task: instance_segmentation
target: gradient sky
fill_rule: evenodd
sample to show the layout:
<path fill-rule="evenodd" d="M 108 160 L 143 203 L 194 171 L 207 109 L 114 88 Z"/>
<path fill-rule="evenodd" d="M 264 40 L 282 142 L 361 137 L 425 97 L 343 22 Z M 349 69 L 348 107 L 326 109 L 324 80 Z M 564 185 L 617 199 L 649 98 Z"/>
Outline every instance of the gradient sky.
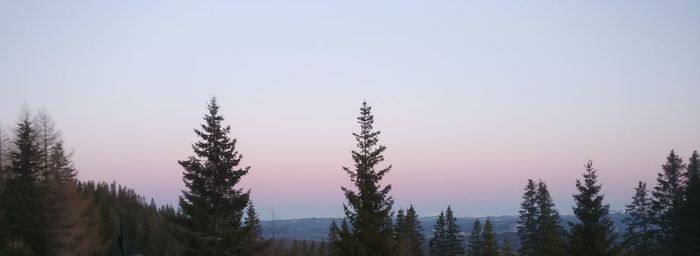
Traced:
<path fill-rule="evenodd" d="M 190 146 L 196 139 L 192 129 L 201 124 L 207 100 L 216 94 L 246 166 L 253 166 L 241 185 L 252 189 L 252 197 L 264 219 L 278 219 L 320 216 L 341 216 L 343 197 L 340 187 L 349 183 L 340 166 L 352 166 L 350 152 L 354 147 L 355 117 L 364 98 L 374 107 L 376 126 L 381 131 L 380 142 L 387 146 L 386 161 L 394 166 L 383 182 L 392 184 L 397 208 L 413 203 L 421 216 L 434 215 L 451 203 L 458 216 L 517 214 L 523 187 L 529 177 L 546 181 L 561 212 L 570 214 L 575 181 L 588 158 L 595 161 L 610 208 L 624 209 L 638 180 L 653 182 L 671 148 L 687 159 L 693 149 L 700 149 L 700 1 L 379 1 L 242 1 L 0 1 L 0 125 L 10 130 L 23 104 L 52 113 L 74 158 L 81 180 L 117 181 L 160 203 L 175 203 L 182 187 L 180 161 L 192 154 Z"/>

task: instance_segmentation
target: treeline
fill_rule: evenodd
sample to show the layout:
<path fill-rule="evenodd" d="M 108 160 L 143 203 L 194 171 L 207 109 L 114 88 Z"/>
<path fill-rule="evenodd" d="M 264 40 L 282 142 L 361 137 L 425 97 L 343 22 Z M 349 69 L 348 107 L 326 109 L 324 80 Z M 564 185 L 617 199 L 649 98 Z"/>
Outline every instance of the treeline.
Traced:
<path fill-rule="evenodd" d="M 654 187 L 650 189 L 643 181 L 639 183 L 627 209 L 626 229 L 622 232 L 614 231 L 600 181 L 591 160 L 584 165 L 581 178 L 576 180 L 573 211 L 578 221 L 563 224 L 545 181 L 532 179 L 526 182 L 520 207 L 517 229 L 519 244 L 515 249 L 508 239 L 497 240 L 491 219 L 476 220 L 469 232 L 462 230 L 450 206 L 440 213 L 432 230 L 424 230 L 412 205 L 405 209 L 395 209 L 390 184 L 382 184 L 383 177 L 391 171 L 391 165 L 382 166 L 386 147 L 379 144 L 380 132 L 374 129 L 374 117 L 368 104 L 363 101 L 357 121 L 360 129 L 354 136 L 358 147 L 350 153 L 355 166 L 342 168 L 352 183 L 352 187 L 340 187 L 347 200 L 343 205 L 345 216 L 339 223 L 332 222 L 325 241 L 288 241 L 263 238 L 260 220 L 250 196 L 251 190 L 240 187 L 239 182 L 249 172 L 250 166 L 240 166 L 242 156 L 236 149 L 236 139 L 230 137 L 231 127 L 225 124 L 217 101 L 213 97 L 208 104 L 203 124 L 193 132 L 200 138 L 192 146 L 193 154 L 180 162 L 185 187 L 176 209 L 167 205 L 159 208 L 132 190 L 114 183 L 79 182 L 76 178 L 77 174 L 49 115 L 41 111 L 35 118 L 27 111 L 23 112 L 12 137 L 0 129 L 0 255 L 283 255 L 378 256 L 433 255 L 437 256 L 584 255 L 700 255 L 700 156 L 694 151 L 686 164 L 674 151 L 670 152 Z M 424 235 L 425 231 L 433 231 L 429 240 Z"/>

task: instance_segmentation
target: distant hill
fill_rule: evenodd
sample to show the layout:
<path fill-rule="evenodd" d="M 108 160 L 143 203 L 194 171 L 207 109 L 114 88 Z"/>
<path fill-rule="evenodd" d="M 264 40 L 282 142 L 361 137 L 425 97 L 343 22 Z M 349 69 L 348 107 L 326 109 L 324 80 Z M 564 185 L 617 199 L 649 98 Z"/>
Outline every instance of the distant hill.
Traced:
<path fill-rule="evenodd" d="M 338 224 L 343 220 L 338 218 L 305 218 L 303 219 L 298 219 L 267 221 L 262 221 L 263 233 L 264 236 L 270 238 L 297 240 L 323 240 L 327 238 L 329 227 L 334 219 Z M 518 247 L 519 243 L 516 231 L 518 216 L 489 216 L 499 241 L 503 240 L 507 235 L 515 247 Z M 420 218 L 424 234 L 428 240 L 432 235 L 433 227 L 437 218 L 434 216 Z M 626 216 L 623 212 L 612 212 L 610 216 L 617 232 L 624 230 L 624 224 L 622 221 Z M 471 231 L 472 225 L 476 218 L 472 217 L 458 217 L 457 222 L 465 233 L 465 236 Z M 565 228 L 569 227 L 568 223 L 577 221 L 575 217 L 571 215 L 562 215 L 562 223 Z M 488 217 L 478 217 L 482 222 Z"/>

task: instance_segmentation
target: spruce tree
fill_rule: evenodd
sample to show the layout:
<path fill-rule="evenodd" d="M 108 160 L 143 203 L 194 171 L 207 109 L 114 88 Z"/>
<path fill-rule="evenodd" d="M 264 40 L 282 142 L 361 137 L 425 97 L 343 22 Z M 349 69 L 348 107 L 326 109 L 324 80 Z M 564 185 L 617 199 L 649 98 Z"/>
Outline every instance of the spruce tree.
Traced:
<path fill-rule="evenodd" d="M 685 194 L 685 199 L 679 211 L 672 243 L 671 248 L 671 252 L 676 255 L 700 255 L 700 156 L 697 151 L 694 151 L 687 164 L 687 178 Z"/>
<path fill-rule="evenodd" d="M 468 250 L 467 251 L 467 255 L 472 256 L 483 256 L 484 246 L 484 241 L 482 235 L 482 229 L 481 222 L 477 218 L 473 224 L 471 233 L 469 237 L 467 246 Z"/>
<path fill-rule="evenodd" d="M 551 198 L 546 185 L 544 182 L 540 181 L 537 186 L 537 193 L 535 199 L 536 204 L 538 208 L 538 215 L 536 220 L 536 224 L 537 229 L 535 233 L 536 245 L 536 255 L 551 256 L 565 255 L 565 232 L 563 228 L 560 224 L 560 217 Z"/>
<path fill-rule="evenodd" d="M 245 243 L 242 245 L 246 248 L 245 255 L 252 255 L 256 252 L 262 250 L 265 246 L 265 242 L 262 235 L 262 228 L 260 223 L 260 219 L 257 213 L 253 204 L 252 200 L 249 200 L 245 215 L 244 224 L 243 228 L 247 234 L 245 237 Z"/>
<path fill-rule="evenodd" d="M 658 174 L 657 183 L 652 192 L 653 197 L 652 208 L 656 213 L 655 224 L 660 228 L 657 238 L 664 251 L 669 251 L 674 234 L 678 226 L 678 219 L 679 211 L 683 203 L 685 196 L 685 166 L 681 158 L 672 149 L 667 158 L 667 162 L 662 166 L 663 172 Z"/>
<path fill-rule="evenodd" d="M 43 179 L 50 179 L 53 174 L 51 172 L 52 151 L 55 144 L 60 142 L 60 132 L 56 130 L 55 123 L 46 110 L 40 110 L 38 113 L 33 123 L 37 132 L 37 140 L 40 159 L 40 166 Z"/>
<path fill-rule="evenodd" d="M 184 168 L 183 179 L 186 187 L 179 199 L 179 203 L 182 216 L 179 220 L 179 235 L 184 245 L 186 255 L 239 255 L 244 253 L 245 246 L 241 244 L 247 234 L 242 230 L 241 223 L 243 212 L 249 201 L 249 192 L 237 186 L 242 177 L 249 172 L 249 167 L 241 168 L 239 166 L 242 157 L 236 149 L 236 139 L 229 138 L 230 126 L 223 126 L 221 122 L 225 119 L 219 114 L 219 105 L 213 96 L 208 105 L 208 112 L 204 117 L 205 123 L 201 125 L 201 130 L 195 129 L 196 135 L 201 139 L 193 145 L 195 156 L 191 156 L 186 160 L 177 162 Z"/>
<path fill-rule="evenodd" d="M 486 222 L 485 222 L 483 230 L 482 239 L 483 246 L 481 256 L 499 256 L 499 250 L 494 231 L 492 222 L 487 218 Z"/>
<path fill-rule="evenodd" d="M 457 223 L 457 220 L 453 213 L 449 205 L 445 213 L 446 226 L 445 235 L 446 248 L 447 256 L 453 256 L 462 255 L 466 252 L 463 244 L 464 240 L 461 229 Z"/>
<path fill-rule="evenodd" d="M 521 209 L 519 211 L 519 217 L 517 229 L 517 232 L 520 239 L 521 246 L 519 249 L 519 254 L 523 256 L 533 256 L 538 255 L 536 250 L 538 243 L 536 239 L 537 226 L 536 224 L 539 213 L 538 211 L 536 199 L 537 193 L 537 185 L 532 179 L 528 179 L 528 182 L 524 190 L 525 191 L 522 197 Z"/>
<path fill-rule="evenodd" d="M 66 154 L 63 148 L 63 142 L 59 142 L 52 146 L 49 156 L 48 167 L 49 179 L 55 179 L 61 182 L 65 182 L 76 181 L 77 171 L 73 166 L 72 162 L 70 159 L 70 154 Z"/>
<path fill-rule="evenodd" d="M 341 187 L 347 200 L 347 204 L 343 204 L 346 217 L 352 227 L 352 238 L 357 245 L 359 255 L 392 255 L 394 246 L 391 212 L 393 199 L 389 194 L 392 185 L 381 186 L 380 181 L 391 170 L 391 165 L 384 168 L 379 168 L 379 164 L 384 161 L 383 153 L 387 147 L 378 144 L 378 136 L 380 132 L 373 129 L 374 119 L 370 107 L 364 101 L 360 110 L 360 115 L 357 119 L 360 126 L 360 133 L 353 133 L 357 143 L 357 151 L 352 150 L 352 157 L 355 163 L 354 169 L 342 167 L 349 176 L 356 190 Z"/>
<path fill-rule="evenodd" d="M 602 187 L 597 180 L 597 170 L 593 168 L 593 162 L 589 160 L 585 165 L 585 171 L 583 175 L 583 180 L 576 179 L 576 187 L 579 193 L 573 195 L 575 203 L 573 209 L 574 215 L 578 218 L 580 222 L 574 224 L 570 223 L 571 227 L 569 239 L 570 247 L 570 255 L 592 256 L 615 255 L 615 236 L 612 223 L 609 217 L 609 205 L 603 203 L 604 195 L 600 193 Z"/>
<path fill-rule="evenodd" d="M 500 249 L 500 256 L 514 256 L 516 255 L 512 248 L 512 244 L 509 238 L 507 237 L 505 237 L 505 238 Z"/>
<path fill-rule="evenodd" d="M 43 205 L 45 192 L 40 183 L 41 174 L 40 155 L 37 146 L 37 134 L 30 120 L 29 110 L 25 110 L 16 130 L 15 146 L 10 155 L 9 177 L 5 191 L 0 199 L 0 206 L 4 215 L 0 217 L 0 244 L 4 245 L 12 241 L 20 240 L 37 255 L 44 255 L 48 253 L 48 236 L 46 232 L 47 226 L 45 220 Z"/>
<path fill-rule="evenodd" d="M 625 231 L 624 238 L 625 246 L 630 253 L 641 256 L 652 255 L 656 247 L 654 236 L 654 231 L 655 227 L 653 223 L 655 214 L 651 207 L 652 201 L 648 194 L 647 184 L 639 180 L 638 186 L 635 189 L 635 193 L 630 204 L 626 206 L 626 211 L 627 216 L 624 220 L 627 226 Z"/>
<path fill-rule="evenodd" d="M 446 236 L 446 222 L 444 212 L 441 211 L 434 225 L 433 236 L 429 242 L 429 251 L 430 255 L 437 256 L 447 255 Z"/>
<path fill-rule="evenodd" d="M 413 206 L 414 205 L 410 205 L 406 212 L 405 222 L 404 220 L 405 225 L 403 229 L 403 234 L 401 238 L 402 241 L 407 241 L 406 246 L 402 248 L 403 255 L 422 256 L 423 254 L 423 243 L 425 238 L 422 233 L 422 227 L 418 216 Z"/>

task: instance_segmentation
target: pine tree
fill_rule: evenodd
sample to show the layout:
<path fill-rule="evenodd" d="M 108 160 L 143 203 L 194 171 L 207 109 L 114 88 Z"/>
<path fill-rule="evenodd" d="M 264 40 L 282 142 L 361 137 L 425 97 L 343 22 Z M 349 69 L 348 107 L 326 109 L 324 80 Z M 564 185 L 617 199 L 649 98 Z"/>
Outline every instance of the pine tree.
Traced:
<path fill-rule="evenodd" d="M 205 124 L 201 124 L 201 130 L 195 129 L 195 133 L 201 139 L 193 145 L 195 155 L 178 163 L 184 168 L 183 178 L 186 188 L 179 200 L 182 217 L 178 220 L 180 235 L 187 255 L 238 255 L 244 252 L 245 246 L 241 244 L 246 235 L 241 226 L 241 220 L 243 212 L 249 201 L 249 191 L 245 191 L 237 186 L 242 177 L 248 173 L 250 167 L 238 168 L 242 157 L 236 149 L 236 139 L 229 138 L 230 126 L 222 126 L 223 117 L 219 113 L 219 105 L 213 96 L 208 106 L 208 113 L 204 116 Z"/>
<path fill-rule="evenodd" d="M 429 251 L 430 255 L 437 256 L 447 255 L 446 236 L 446 221 L 445 217 L 444 212 L 441 211 L 434 225 L 433 236 L 429 242 Z"/>
<path fill-rule="evenodd" d="M 536 202 L 537 190 L 537 184 L 530 178 L 524 190 L 523 199 L 521 206 L 517 229 L 517 232 L 520 239 L 521 246 L 518 253 L 523 256 L 534 256 L 538 255 L 536 250 L 538 243 L 536 239 L 537 226 L 536 221 L 539 214 Z"/>
<path fill-rule="evenodd" d="M 55 144 L 60 142 L 60 132 L 56 130 L 55 123 L 49 114 L 45 110 L 41 110 L 37 115 L 34 122 L 35 128 L 37 132 L 37 140 L 40 157 L 40 166 L 43 179 L 49 179 L 53 175 L 50 172 L 51 166 L 52 150 Z"/>
<path fill-rule="evenodd" d="M 243 246 L 246 248 L 245 253 L 247 255 L 251 255 L 261 250 L 265 247 L 265 243 L 262 235 L 262 229 L 259 217 L 256 211 L 252 201 L 249 201 L 248 205 L 246 209 L 246 214 L 244 222 L 244 229 L 247 233 Z"/>
<path fill-rule="evenodd" d="M 491 221 L 488 217 L 484 225 L 482 237 L 483 248 L 482 249 L 482 256 L 499 256 L 499 250 L 494 231 Z"/>
<path fill-rule="evenodd" d="M 671 251 L 674 255 L 700 255 L 700 166 L 700 156 L 697 151 L 694 151 L 687 164 L 687 178 L 685 196 L 685 200 L 679 210 L 675 232 L 673 236 L 674 238 L 670 247 Z"/>
<path fill-rule="evenodd" d="M 463 244 L 464 240 L 461 229 L 457 223 L 457 220 L 453 213 L 449 205 L 445 213 L 446 227 L 445 234 L 447 254 L 445 255 L 450 256 L 462 255 L 466 252 Z"/>
<path fill-rule="evenodd" d="M 577 179 L 576 182 L 578 193 L 573 196 L 576 204 L 573 208 L 573 212 L 580 222 L 575 224 L 570 223 L 571 229 L 569 238 L 570 246 L 570 255 L 595 256 L 612 255 L 616 254 L 615 249 L 615 236 L 612 223 L 609 217 L 609 205 L 603 204 L 604 196 L 601 192 L 602 187 L 597 180 L 597 170 L 593 168 L 593 162 L 589 160 L 585 165 L 585 171 L 583 175 L 583 181 Z"/>
<path fill-rule="evenodd" d="M 43 205 L 45 192 L 40 183 L 41 172 L 40 165 L 40 156 L 36 141 L 37 135 L 30 120 L 29 110 L 25 110 L 20 121 L 17 125 L 14 150 L 10 154 L 9 178 L 5 190 L 0 199 L 0 206 L 4 215 L 0 221 L 0 244 L 6 244 L 11 241 L 21 240 L 29 248 L 39 255 L 47 254 L 47 246 L 48 240 Z"/>
<path fill-rule="evenodd" d="M 399 255 L 414 256 L 423 256 L 423 246 L 424 238 L 422 232 L 422 228 L 416 212 L 413 206 L 411 204 L 406 212 L 404 223 L 404 227 L 402 229 L 402 234 L 400 237 L 399 241 L 404 241 L 403 246 L 399 251 Z"/>
<path fill-rule="evenodd" d="M 535 199 L 536 204 L 538 208 L 538 215 L 536 220 L 536 224 L 537 229 L 535 233 L 535 238 L 537 242 L 536 251 L 536 255 L 549 256 L 565 255 L 565 244 L 564 237 L 565 233 L 563 227 L 559 224 L 560 218 L 558 211 L 557 211 L 549 193 L 546 185 L 544 182 L 540 181 L 537 186 L 537 193 Z"/>
<path fill-rule="evenodd" d="M 663 172 L 658 174 L 657 183 L 652 192 L 653 197 L 652 206 L 657 215 L 655 221 L 656 225 L 660 228 L 657 239 L 662 247 L 666 251 L 670 250 L 670 243 L 673 239 L 672 235 L 676 232 L 677 226 L 677 220 L 680 208 L 683 203 L 685 196 L 685 174 L 684 170 L 685 166 L 681 158 L 672 149 L 667 158 L 667 162 L 662 166 Z"/>
<path fill-rule="evenodd" d="M 626 212 L 627 216 L 624 221 L 627 225 L 625 233 L 625 244 L 627 248 L 632 254 L 641 256 L 652 255 L 656 247 L 654 236 L 654 227 L 653 222 L 655 215 L 654 211 L 651 208 L 652 201 L 648 194 L 647 184 L 641 181 L 635 189 L 635 193 L 630 204 L 626 206 Z"/>
<path fill-rule="evenodd" d="M 73 166 L 72 162 L 70 159 L 71 154 L 66 154 L 63 148 L 63 142 L 59 142 L 54 144 L 50 151 L 48 165 L 48 175 L 49 179 L 55 179 L 61 182 L 65 182 L 76 181 L 77 171 Z"/>
<path fill-rule="evenodd" d="M 380 132 L 373 130 L 374 117 L 371 113 L 371 107 L 364 101 L 360 110 L 360 115 L 357 119 L 360 126 L 360 133 L 353 133 L 357 143 L 357 151 L 352 150 L 352 157 L 355 163 L 354 171 L 344 166 L 343 170 L 349 175 L 357 191 L 342 187 L 348 203 L 343 205 L 346 217 L 352 226 L 352 239 L 356 242 L 359 255 L 389 255 L 393 253 L 394 244 L 391 211 L 393 199 L 389 194 L 392 185 L 381 186 L 381 179 L 391 170 L 391 165 L 385 168 L 377 169 L 378 165 L 384 161 L 383 153 L 387 148 L 377 144 Z"/>
<path fill-rule="evenodd" d="M 484 241 L 482 235 L 482 229 L 481 222 L 477 219 L 473 222 L 471 234 L 469 237 L 468 242 L 467 248 L 468 247 L 467 255 L 472 256 L 483 256 L 484 248 Z"/>
<path fill-rule="evenodd" d="M 509 238 L 507 236 L 503 241 L 500 251 L 500 256 L 514 256 L 516 255 L 513 250 L 512 248 L 512 244 Z"/>
<path fill-rule="evenodd" d="M 0 126 L 0 181 L 4 180 L 4 179 L 6 175 L 5 171 L 9 161 L 10 141 L 5 131 Z M 0 184 L 0 188 L 2 188 L 2 184 Z M 1 194 L 2 190 L 0 190 Z"/>
<path fill-rule="evenodd" d="M 404 231 L 405 230 L 403 230 L 406 224 L 405 221 L 405 217 L 406 217 L 403 209 L 399 209 L 397 212 L 396 219 L 396 223 L 394 226 L 394 236 L 395 240 L 399 241 Z M 401 247 L 400 244 L 399 247 Z"/>

